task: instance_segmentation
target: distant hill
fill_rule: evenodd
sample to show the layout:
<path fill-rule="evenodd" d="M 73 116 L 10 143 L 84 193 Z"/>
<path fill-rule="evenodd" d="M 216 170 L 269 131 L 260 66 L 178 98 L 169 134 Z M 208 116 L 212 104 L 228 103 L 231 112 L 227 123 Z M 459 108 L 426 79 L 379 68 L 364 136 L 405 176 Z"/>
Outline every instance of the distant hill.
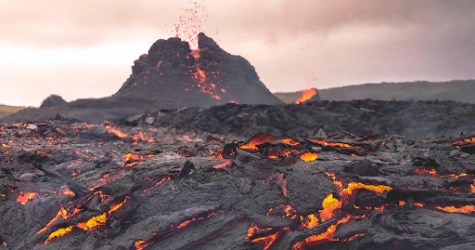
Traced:
<path fill-rule="evenodd" d="M 15 113 L 25 108 L 26 107 L 11 106 L 0 104 L 0 118 L 4 117 L 11 114 Z"/>
<path fill-rule="evenodd" d="M 368 99 L 381 100 L 437 100 L 449 100 L 472 103 L 475 103 L 475 80 L 456 80 L 445 82 L 433 82 L 423 81 L 413 82 L 393 83 L 365 84 L 326 89 L 320 89 L 319 92 L 321 100 L 343 101 Z M 300 90 L 299 92 L 281 93 L 274 93 L 277 97 L 286 103 L 293 103 L 301 94 Z"/>

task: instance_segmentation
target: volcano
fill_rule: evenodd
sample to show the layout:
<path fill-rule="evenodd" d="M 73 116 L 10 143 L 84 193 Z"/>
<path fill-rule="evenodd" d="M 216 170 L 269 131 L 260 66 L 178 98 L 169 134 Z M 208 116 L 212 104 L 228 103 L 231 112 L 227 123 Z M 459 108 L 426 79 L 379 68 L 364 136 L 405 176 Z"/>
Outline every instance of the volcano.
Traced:
<path fill-rule="evenodd" d="M 154 43 L 147 54 L 140 56 L 132 68 L 132 74 L 115 96 L 120 97 L 151 97 L 156 98 L 162 108 L 169 109 L 194 106 L 205 107 L 228 103 L 265 104 L 277 104 L 282 103 L 266 87 L 260 80 L 252 65 L 242 57 L 231 55 L 219 47 L 214 40 L 202 33 L 198 34 L 198 49 L 191 50 L 189 44 L 178 38 L 171 38 L 167 40 L 159 40 Z"/>
<path fill-rule="evenodd" d="M 194 50 L 190 49 L 189 43 L 178 38 L 160 39 L 153 44 L 147 54 L 143 54 L 134 62 L 131 75 L 122 86 L 119 91 L 110 97 L 98 99 L 82 99 L 58 105 L 36 108 L 29 108 L 5 118 L 5 122 L 30 121 L 43 121 L 53 117 L 57 114 L 86 121 L 102 121 L 106 119 L 114 119 L 133 114 L 160 109 L 178 109 L 188 107 L 201 107 L 205 108 L 230 103 L 253 104 L 264 104 L 271 105 L 284 103 L 271 93 L 260 79 L 253 66 L 243 57 L 232 55 L 220 48 L 215 41 L 201 32 L 198 36 L 198 48 Z"/>

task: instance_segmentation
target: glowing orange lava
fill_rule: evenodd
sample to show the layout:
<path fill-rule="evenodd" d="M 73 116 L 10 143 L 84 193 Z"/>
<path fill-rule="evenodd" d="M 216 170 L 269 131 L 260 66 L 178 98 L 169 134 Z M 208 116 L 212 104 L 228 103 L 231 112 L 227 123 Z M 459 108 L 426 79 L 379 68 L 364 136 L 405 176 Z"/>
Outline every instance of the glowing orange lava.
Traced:
<path fill-rule="evenodd" d="M 155 184 L 152 188 L 141 191 L 143 192 L 139 195 L 143 197 L 144 196 L 154 190 L 160 185 L 166 181 L 172 180 L 170 176 L 166 176 L 162 178 L 162 180 Z"/>
<path fill-rule="evenodd" d="M 278 140 L 278 139 L 279 138 L 260 133 L 259 133 L 254 136 L 253 136 L 249 142 L 240 146 L 239 148 L 247 150 L 257 151 L 258 150 L 257 146 L 266 142 L 270 142 Z"/>
<path fill-rule="evenodd" d="M 467 206 L 460 207 L 458 208 L 454 206 L 442 207 L 438 206 L 437 208 L 447 212 L 454 213 L 470 213 L 475 212 L 475 206 L 473 205 L 465 205 Z"/>
<path fill-rule="evenodd" d="M 288 137 L 286 137 L 282 139 L 282 143 L 283 142 L 290 145 L 295 146 L 300 144 L 301 143 L 297 141 L 292 138 Z"/>
<path fill-rule="evenodd" d="M 317 153 L 309 152 L 307 152 L 303 154 L 299 157 L 304 161 L 306 162 L 310 162 L 314 161 L 318 158 L 319 154 Z"/>
<path fill-rule="evenodd" d="M 23 205 L 25 205 L 30 199 L 34 199 L 38 197 L 41 194 L 34 192 L 21 192 L 20 190 L 20 196 L 18 196 L 16 202 L 21 203 Z"/>
<path fill-rule="evenodd" d="M 313 88 L 312 89 L 306 90 L 303 91 L 301 97 L 295 101 L 295 104 L 300 104 L 308 100 L 313 99 L 311 98 L 317 94 L 317 90 Z"/>
<path fill-rule="evenodd" d="M 436 179 L 437 178 L 442 178 L 443 176 L 437 173 L 435 169 L 430 170 L 422 169 L 417 169 L 415 170 L 414 171 L 414 172 L 420 175 L 424 175 L 429 176 L 432 178 Z"/>
<path fill-rule="evenodd" d="M 315 142 L 321 144 L 325 146 L 331 146 L 343 148 L 349 148 L 362 149 L 362 148 L 357 146 L 353 146 L 349 144 L 342 143 L 328 142 L 324 140 L 320 139 L 309 139 L 310 141 Z"/>
<path fill-rule="evenodd" d="M 324 222 L 334 217 L 334 211 L 337 209 L 341 208 L 342 203 L 337 199 L 333 197 L 333 194 L 329 194 L 322 202 L 323 210 L 320 210 L 320 216 L 322 220 L 322 222 Z"/>
<path fill-rule="evenodd" d="M 226 168 L 230 167 L 232 164 L 231 160 L 228 160 L 224 162 L 216 165 L 214 166 L 212 167 L 216 169 Z"/>
<path fill-rule="evenodd" d="M 50 243 L 53 239 L 57 238 L 62 237 L 67 234 L 71 232 L 74 227 L 75 226 L 70 226 L 66 228 L 62 228 L 57 230 L 50 234 L 45 242 L 38 244 L 41 245 L 45 245 Z"/>
<path fill-rule="evenodd" d="M 310 214 L 305 217 L 301 216 L 300 218 L 302 222 L 300 226 L 299 227 L 300 230 L 306 230 L 314 227 L 318 225 L 319 225 L 319 221 L 317 216 L 314 214 Z"/>
<path fill-rule="evenodd" d="M 372 191 L 378 193 L 388 192 L 388 191 L 392 190 L 392 187 L 381 185 L 369 185 L 357 182 L 352 182 L 350 183 L 349 183 L 347 188 L 342 191 L 342 196 L 347 196 L 351 195 L 354 190 L 360 189 L 364 189 Z"/>

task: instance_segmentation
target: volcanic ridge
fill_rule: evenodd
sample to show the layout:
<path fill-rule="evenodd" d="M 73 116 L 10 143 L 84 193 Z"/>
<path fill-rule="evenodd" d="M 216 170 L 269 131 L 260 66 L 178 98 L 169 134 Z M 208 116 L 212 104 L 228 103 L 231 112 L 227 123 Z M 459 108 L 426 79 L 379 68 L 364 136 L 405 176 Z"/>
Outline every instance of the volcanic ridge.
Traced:
<path fill-rule="evenodd" d="M 40 108 L 28 108 L 11 116 L 4 118 L 5 122 L 30 121 L 43 121 L 53 117 L 57 114 L 86 121 L 100 122 L 106 119 L 117 119 L 127 115 L 161 109 L 174 109 L 188 107 L 208 107 L 230 103 L 255 104 L 282 104 L 283 102 L 273 95 L 260 80 L 253 66 L 244 58 L 229 54 L 218 46 L 215 41 L 201 32 L 198 36 L 198 46 L 197 50 L 191 50 L 189 44 L 179 38 L 170 38 L 166 40 L 160 39 L 152 45 L 148 52 L 137 59 L 132 67 L 132 74 L 114 96 L 98 99 L 82 99 L 67 103 L 56 102 L 55 105 L 44 105 Z M 48 104 L 52 101 L 51 97 L 44 101 Z M 61 97 L 52 96 L 57 99 Z"/>

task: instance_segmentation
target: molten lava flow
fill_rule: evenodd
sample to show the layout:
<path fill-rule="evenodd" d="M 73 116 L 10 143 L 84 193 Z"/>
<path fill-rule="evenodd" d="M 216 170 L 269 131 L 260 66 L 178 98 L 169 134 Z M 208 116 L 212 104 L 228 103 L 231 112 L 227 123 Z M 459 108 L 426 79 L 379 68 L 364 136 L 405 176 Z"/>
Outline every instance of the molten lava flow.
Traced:
<path fill-rule="evenodd" d="M 80 152 L 77 150 L 75 150 L 75 153 L 80 156 L 87 158 L 91 158 L 89 156 L 85 155 L 85 154 Z"/>
<path fill-rule="evenodd" d="M 438 172 L 434 169 L 430 170 L 424 169 L 415 169 L 414 172 L 420 175 L 427 176 L 428 176 L 434 179 L 449 178 L 456 179 L 468 176 L 470 176 L 466 173 L 456 174 L 452 174 L 445 176 L 441 174 L 437 173 Z"/>
<path fill-rule="evenodd" d="M 313 99 L 311 98 L 317 94 L 317 90 L 313 88 L 314 89 L 305 90 L 302 92 L 302 96 L 294 102 L 296 103 L 294 104 L 300 104 L 308 100 Z"/>
<path fill-rule="evenodd" d="M 212 167 L 216 169 L 226 168 L 230 167 L 232 165 L 232 161 L 230 160 L 226 160 L 225 162 L 218 164 Z"/>
<path fill-rule="evenodd" d="M 357 146 L 353 146 L 349 144 L 342 143 L 328 142 L 324 140 L 320 139 L 309 139 L 310 141 L 315 142 L 321 144 L 325 146 L 331 146 L 343 148 L 347 148 L 364 149 L 362 148 Z"/>
<path fill-rule="evenodd" d="M 62 228 L 57 230 L 49 235 L 47 240 L 42 243 L 37 244 L 39 245 L 45 245 L 50 243 L 53 239 L 61 237 L 70 232 L 71 232 L 74 227 L 77 227 L 85 231 L 94 231 L 101 227 L 106 225 L 106 222 L 108 218 L 112 213 L 122 207 L 131 197 L 127 195 L 123 202 L 116 204 L 112 204 L 109 211 L 97 216 L 92 217 L 86 221 L 80 222 L 75 225 L 70 226 L 66 228 Z M 71 218 L 79 212 L 80 212 L 79 205 L 72 214 L 68 214 L 68 212 L 64 209 L 62 207 L 54 219 L 49 222 L 45 228 L 44 228 L 35 234 L 41 233 L 45 231 L 55 222 L 60 218 L 66 220 Z M 92 195 L 89 199 L 84 202 L 86 202 L 96 195 Z"/>
<path fill-rule="evenodd" d="M 354 190 L 360 189 L 364 189 L 372 191 L 378 193 L 388 192 L 388 191 L 392 190 L 392 188 L 388 186 L 380 185 L 369 185 L 357 182 L 353 182 L 349 183 L 347 188 L 342 191 L 342 196 L 347 196 L 351 195 Z"/>
<path fill-rule="evenodd" d="M 345 189 L 343 189 L 343 184 L 342 182 L 337 180 L 335 174 L 333 173 L 326 172 L 326 174 L 332 178 L 332 182 L 337 186 L 338 191 L 339 191 L 343 201 L 347 201 L 352 194 L 354 190 L 363 189 L 364 189 L 378 193 L 383 193 L 392 190 L 392 187 L 381 185 L 368 185 L 363 183 L 357 182 L 353 182 L 349 183 Z"/>
<path fill-rule="evenodd" d="M 125 168 L 130 168 L 142 163 L 144 163 L 144 161 L 139 161 L 135 162 L 127 163 L 125 166 Z"/>
<path fill-rule="evenodd" d="M 291 149 L 285 148 L 277 152 L 273 151 L 271 151 L 267 153 L 267 158 L 272 159 L 286 158 L 296 154 L 300 152 L 299 151 L 294 149 Z"/>
<path fill-rule="evenodd" d="M 339 239 L 335 239 L 333 235 L 336 230 L 338 225 L 344 223 L 348 222 L 351 218 L 355 218 L 357 217 L 347 216 L 338 220 L 336 224 L 330 226 L 327 231 L 319 235 L 313 235 L 298 243 L 293 246 L 292 250 L 301 250 L 305 248 L 305 246 L 311 246 L 320 244 L 329 241 L 340 241 Z M 333 197 L 333 194 L 329 194 L 322 203 L 323 209 L 319 211 L 322 222 L 330 219 L 334 217 L 334 213 L 336 210 L 341 208 L 342 204 L 339 200 Z M 308 226 L 302 225 L 299 227 L 306 229 L 314 227 L 318 225 L 317 221 L 313 219 L 313 223 Z M 355 235 L 343 241 L 348 241 L 353 240 L 362 235 Z M 312 218 L 313 216 L 309 217 Z"/>
<path fill-rule="evenodd" d="M 163 180 L 161 180 L 152 187 L 152 188 L 141 191 L 143 192 L 139 195 L 143 197 L 144 196 L 148 194 L 152 191 L 154 190 L 160 185 L 166 181 L 172 180 L 170 176 L 166 176 L 161 179 Z"/>
<path fill-rule="evenodd" d="M 30 199 L 34 199 L 38 197 L 41 194 L 34 192 L 21 192 L 20 190 L 20 196 L 18 196 L 16 202 L 21 203 L 23 205 L 25 205 Z"/>
<path fill-rule="evenodd" d="M 154 156 L 154 154 L 142 155 L 134 154 L 130 153 L 128 154 L 124 154 L 123 156 L 126 162 L 132 159 L 133 160 L 141 160 L 146 158 L 150 158 Z"/>
<path fill-rule="evenodd" d="M 101 194 L 103 193 L 101 192 L 103 191 L 97 191 L 91 196 L 80 204 L 75 207 L 63 208 L 62 206 L 54 218 L 42 229 L 35 234 L 39 234 L 44 232 L 52 225 L 57 222 L 61 219 L 64 221 L 66 221 L 72 218 L 82 211 L 81 206 L 82 206 L 89 201 L 94 197 L 97 195 L 99 195 L 102 202 L 107 198 L 111 196 Z"/>
<path fill-rule="evenodd" d="M 253 222 L 248 230 L 248 235 L 245 240 L 258 243 L 265 246 L 263 249 L 270 249 L 272 245 L 285 231 L 289 231 L 291 229 L 287 227 L 278 229 L 275 233 L 272 228 L 259 228 Z M 297 215 L 297 211 L 289 205 L 283 204 L 276 207 L 269 209 L 267 216 L 274 216 L 284 218 L 295 219 Z M 268 235 L 252 239 L 255 234 L 263 231 L 271 231 L 272 233 Z"/>
<path fill-rule="evenodd" d="M 166 235 L 161 238 L 162 239 L 166 238 L 178 232 L 178 230 L 183 228 L 195 222 L 204 220 L 210 218 L 211 216 L 218 215 L 218 213 L 212 212 L 213 213 L 209 213 L 206 217 L 193 218 L 190 220 L 185 221 L 179 224 L 174 224 L 170 225 L 170 228 L 177 228 L 174 231 Z M 154 233 L 146 240 L 139 240 L 134 243 L 134 245 L 137 250 L 146 248 L 147 247 L 153 245 L 156 241 L 153 240 L 158 236 L 163 235 L 163 233 Z"/>
<path fill-rule="evenodd" d="M 201 93 L 209 94 L 212 98 L 217 100 L 218 102 L 222 98 L 218 95 L 218 91 L 216 87 L 216 84 L 212 82 L 211 81 L 207 76 L 205 71 L 201 68 L 200 58 L 200 51 L 201 50 L 197 49 L 191 52 L 192 55 L 195 59 L 195 64 L 194 66 L 196 71 L 193 75 L 193 79 L 197 82 L 197 86 L 199 89 Z M 225 93 L 226 91 L 222 88 L 221 92 Z"/>
<path fill-rule="evenodd" d="M 475 206 L 473 205 L 468 205 L 458 208 L 454 206 L 442 207 L 438 206 L 437 208 L 444 211 L 452 213 L 467 213 L 467 214 L 475 212 Z"/>
<path fill-rule="evenodd" d="M 339 220 L 337 222 L 335 225 L 331 225 L 327 230 L 327 231 L 319 235 L 314 235 L 305 239 L 305 240 L 300 242 L 296 244 L 292 247 L 292 250 L 301 250 L 305 249 L 305 246 L 312 246 L 321 244 L 330 241 L 349 241 L 361 236 L 363 234 L 357 234 L 345 240 L 342 240 L 334 238 L 334 234 L 336 230 L 338 225 L 344 223 L 348 222 L 352 217 L 350 216 L 346 216 L 346 217 Z"/>
<path fill-rule="evenodd" d="M 144 132 L 139 132 L 139 133 L 135 135 L 131 135 L 130 138 L 135 139 L 133 140 L 138 141 L 140 138 L 140 140 L 145 142 L 154 143 L 154 138 L 153 138 L 148 135 L 143 133 Z"/>
<path fill-rule="evenodd" d="M 134 135 L 130 135 L 123 132 L 117 129 L 112 128 L 111 125 L 106 125 L 106 129 L 108 130 L 108 133 L 114 134 L 118 137 L 122 139 L 130 138 L 136 140 L 134 141 L 143 140 L 141 141 L 147 142 L 154 143 L 154 138 L 146 134 L 145 134 L 141 131 L 138 133 Z"/>
<path fill-rule="evenodd" d="M 279 217 L 293 219 L 295 219 L 297 215 L 297 212 L 292 206 L 284 204 L 282 204 L 278 206 L 273 208 L 270 208 L 267 214 L 267 216 L 269 216 L 273 214 L 276 214 L 276 211 L 280 213 L 285 213 L 280 216 L 276 216 Z"/>
<path fill-rule="evenodd" d="M 45 245 L 50 243 L 53 239 L 57 238 L 62 237 L 67 234 L 71 232 L 74 227 L 75 226 L 70 226 L 66 228 L 62 228 L 57 230 L 50 234 L 45 242 L 38 244 L 41 245 Z"/>
<path fill-rule="evenodd" d="M 325 172 L 328 176 L 332 178 L 332 182 L 337 186 L 337 188 L 339 191 L 340 193 L 343 189 L 343 185 L 342 182 L 337 180 L 335 174 L 336 173 Z"/>
<path fill-rule="evenodd" d="M 352 241 L 357 238 L 365 235 L 363 232 L 362 234 L 358 234 L 354 235 L 347 239 L 341 241 L 346 242 Z"/>
<path fill-rule="evenodd" d="M 282 143 L 283 142 L 290 145 L 295 146 L 299 145 L 301 143 L 297 141 L 292 138 L 288 137 L 286 137 L 282 139 Z"/>
<path fill-rule="evenodd" d="M 310 162 L 314 161 L 318 158 L 319 154 L 317 153 L 309 152 L 307 152 L 301 155 L 300 156 L 301 159 L 306 162 Z"/>
<path fill-rule="evenodd" d="M 153 245 L 153 241 L 151 241 L 151 238 L 152 238 L 156 236 L 154 233 L 150 239 L 146 241 L 140 240 L 135 242 L 134 245 L 136 249 L 137 250 L 141 250 L 151 245 Z"/>
<path fill-rule="evenodd" d="M 111 126 L 106 126 L 107 130 L 108 128 L 108 133 L 110 133 L 114 134 L 118 137 L 122 139 L 124 139 L 128 137 L 128 135 L 119 130 L 113 129 L 109 127 Z"/>
<path fill-rule="evenodd" d="M 272 142 L 278 140 L 278 138 L 268 135 L 260 133 L 257 134 L 251 138 L 251 140 L 245 144 L 242 145 L 238 148 L 242 149 L 254 151 L 256 151 L 258 150 L 257 146 L 264 143 L 268 142 Z"/>
<path fill-rule="evenodd" d="M 104 226 L 107 220 L 107 214 L 105 213 L 101 214 L 103 215 L 99 215 L 91 218 L 85 222 L 81 222 L 77 224 L 77 227 L 85 231 L 94 231 L 99 227 Z"/>
<path fill-rule="evenodd" d="M 414 206 L 420 207 L 424 207 L 424 204 L 419 202 L 414 202 Z"/>
<path fill-rule="evenodd" d="M 320 215 L 322 222 L 324 222 L 332 218 L 333 218 L 335 210 L 341 208 L 342 204 L 339 200 L 333 197 L 333 194 L 329 194 L 322 202 L 323 210 L 320 210 Z"/>
<path fill-rule="evenodd" d="M 278 230 L 278 231 L 272 234 L 253 239 L 252 242 L 255 242 L 265 246 L 264 247 L 263 250 L 269 250 L 272 245 L 280 236 L 283 232 L 282 230 Z M 251 223 L 251 227 L 248 231 L 248 237 L 245 239 L 249 241 L 249 239 L 253 234 L 258 232 L 261 231 L 265 231 L 263 230 L 262 230 L 252 224 Z M 251 230 L 251 228 L 255 228 L 255 230 Z M 266 229 L 264 230 L 268 230 L 270 229 Z"/>
<path fill-rule="evenodd" d="M 300 219 L 302 223 L 301 224 L 299 227 L 300 230 L 306 230 L 314 227 L 319 225 L 319 221 L 317 215 L 313 214 L 310 214 L 305 217 L 301 216 Z"/>
<path fill-rule="evenodd" d="M 105 174 L 99 179 L 96 181 L 91 182 L 94 183 L 98 183 L 88 189 L 91 191 L 101 186 L 105 185 L 114 181 L 118 179 L 122 176 L 122 172 L 120 171 L 116 173 L 113 173 L 112 177 L 110 173 Z"/>
<path fill-rule="evenodd" d="M 471 138 L 470 138 L 454 142 L 453 144 L 458 146 L 462 144 L 469 143 L 473 143 L 471 144 L 475 143 L 475 137 Z"/>
<path fill-rule="evenodd" d="M 62 219 L 65 221 L 73 217 L 81 211 L 83 211 L 77 207 L 74 209 L 69 209 L 73 211 L 68 212 L 66 208 L 61 207 L 57 214 L 45 227 L 38 231 L 35 235 L 37 235 L 46 231 L 50 226 L 58 221 L 60 220 L 58 219 Z"/>
<path fill-rule="evenodd" d="M 57 195 L 76 196 L 75 195 L 75 193 L 68 188 L 69 187 L 63 186 L 60 191 L 54 191 L 53 193 Z"/>
<path fill-rule="evenodd" d="M 414 172 L 420 175 L 430 176 L 430 177 L 435 179 L 440 178 L 444 177 L 443 176 L 437 173 L 435 169 L 430 170 L 422 169 L 418 169 L 414 170 Z"/>

